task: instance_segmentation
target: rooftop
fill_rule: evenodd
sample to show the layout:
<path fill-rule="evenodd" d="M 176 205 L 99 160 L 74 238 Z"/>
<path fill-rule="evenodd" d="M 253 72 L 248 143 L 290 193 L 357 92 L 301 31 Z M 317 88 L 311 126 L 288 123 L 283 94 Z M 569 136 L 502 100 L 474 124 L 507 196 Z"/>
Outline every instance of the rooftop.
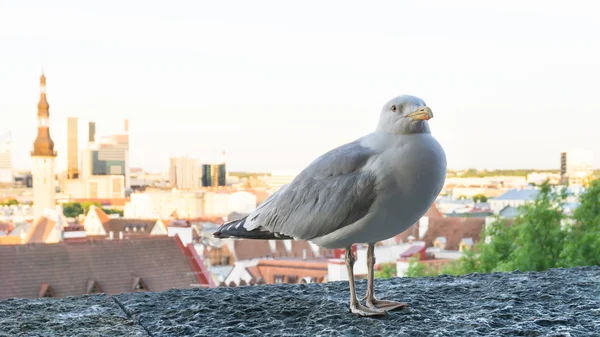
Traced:
<path fill-rule="evenodd" d="M 493 200 L 534 200 L 538 194 L 539 190 L 535 189 L 512 189 L 499 196 L 492 199 Z"/>
<path fill-rule="evenodd" d="M 41 296 L 47 292 L 57 297 L 80 295 L 96 291 L 112 294 L 137 291 L 139 283 L 146 289 L 152 291 L 162 291 L 174 288 L 189 288 L 199 283 L 195 269 L 178 238 L 165 236 L 153 238 L 132 240 L 92 240 L 81 243 L 67 244 L 63 243 L 51 244 L 0 245 L 0 300 L 13 297 L 30 298 Z"/>
<path fill-rule="evenodd" d="M 71 336 L 257 336 L 274 335 L 297 336 L 317 335 L 336 336 L 462 336 L 466 335 L 511 336 L 590 336 L 600 334 L 600 266 L 568 269 L 555 269 L 540 273 L 528 272 L 473 274 L 460 277 L 444 276 L 413 279 L 409 278 L 376 279 L 376 294 L 381 298 L 401 300 L 411 303 L 411 308 L 392 312 L 383 318 L 361 318 L 348 312 L 348 283 L 343 281 L 320 284 L 295 285 L 291 284 L 173 290 L 112 295 L 97 294 L 63 298 L 25 299 L 11 299 L 0 302 L 0 323 L 2 327 L 0 335 Z M 366 288 L 366 280 L 357 281 L 357 289 L 362 295 Z"/>

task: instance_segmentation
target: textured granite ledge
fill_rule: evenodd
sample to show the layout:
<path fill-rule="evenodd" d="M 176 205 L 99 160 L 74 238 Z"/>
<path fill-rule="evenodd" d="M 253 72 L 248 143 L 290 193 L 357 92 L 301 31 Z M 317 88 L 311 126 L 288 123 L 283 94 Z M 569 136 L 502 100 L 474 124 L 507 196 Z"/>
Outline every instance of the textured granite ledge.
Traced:
<path fill-rule="evenodd" d="M 417 279 L 397 278 L 375 281 L 378 297 L 407 301 L 412 304 L 411 308 L 392 312 L 383 318 L 362 318 L 350 314 L 348 308 L 348 282 L 301 285 L 271 285 L 230 288 L 172 290 L 160 293 L 139 293 L 110 296 L 102 295 L 72 297 L 60 299 L 13 299 L 0 301 L 0 336 L 292 336 L 573 336 L 600 336 L 600 266 L 569 269 L 555 269 L 540 273 L 514 273 L 473 274 L 460 277 L 444 276 Z M 358 281 L 358 288 L 362 296 L 366 286 L 366 281 Z"/>

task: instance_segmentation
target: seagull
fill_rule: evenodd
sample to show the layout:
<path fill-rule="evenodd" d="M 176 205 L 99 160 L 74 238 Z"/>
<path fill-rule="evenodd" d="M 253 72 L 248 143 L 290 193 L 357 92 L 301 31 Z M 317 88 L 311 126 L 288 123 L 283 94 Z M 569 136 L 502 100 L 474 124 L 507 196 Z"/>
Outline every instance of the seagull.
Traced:
<path fill-rule="evenodd" d="M 390 100 L 383 106 L 375 131 L 351 142 L 330 150 L 313 161 L 290 182 L 272 194 L 251 213 L 243 218 L 227 222 L 220 226 L 213 235 L 219 238 L 278 240 L 304 240 L 326 249 L 345 249 L 345 261 L 349 280 L 350 296 L 350 312 L 362 316 L 386 315 L 388 311 L 409 306 L 405 303 L 377 299 L 374 295 L 374 247 L 377 242 L 388 239 L 404 231 L 417 222 L 434 202 L 444 185 L 446 174 L 446 155 L 440 143 L 432 136 L 428 122 L 433 116 L 432 111 L 421 98 L 409 95 L 401 95 Z M 359 302 L 356 293 L 353 269 L 355 259 L 351 251 L 353 244 L 367 244 L 368 287 L 364 305 Z"/>

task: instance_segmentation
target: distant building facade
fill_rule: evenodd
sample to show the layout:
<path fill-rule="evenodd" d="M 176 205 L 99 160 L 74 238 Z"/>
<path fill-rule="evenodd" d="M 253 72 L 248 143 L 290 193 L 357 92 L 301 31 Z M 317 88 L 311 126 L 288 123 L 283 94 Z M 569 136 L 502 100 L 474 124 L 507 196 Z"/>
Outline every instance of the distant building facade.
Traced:
<path fill-rule="evenodd" d="M 78 179 L 67 179 L 64 183 L 64 193 L 71 198 L 98 199 L 120 199 L 125 198 L 127 189 L 131 185 L 131 180 L 129 174 L 129 145 L 128 124 L 126 120 L 124 134 L 119 134 L 108 137 L 101 137 L 99 140 L 96 136 L 96 127 L 94 122 L 89 122 L 88 127 L 88 142 L 87 147 L 80 152 L 81 156 L 81 165 L 78 175 Z"/>
<path fill-rule="evenodd" d="M 176 157 L 170 158 L 169 173 L 170 182 L 173 187 L 186 190 L 198 189 L 201 185 L 201 177 L 202 173 L 200 167 L 198 159 L 190 158 L 186 156 L 182 157 Z"/>
<path fill-rule="evenodd" d="M 125 206 L 124 213 L 124 217 L 129 218 L 158 219 L 167 219 L 171 217 L 175 214 L 180 217 L 185 218 L 196 218 L 204 215 L 204 193 L 195 191 L 182 191 L 177 189 L 167 190 L 148 188 L 144 193 L 131 193 L 130 200 Z"/>
<path fill-rule="evenodd" d="M 12 146 L 12 134 L 9 132 L 0 133 L 0 183 L 7 184 L 13 184 L 12 163 L 12 152 L 11 154 Z"/>
<path fill-rule="evenodd" d="M 585 186 L 589 182 L 593 172 L 593 151 L 585 149 L 573 149 L 560 153 L 560 165 L 561 181 L 564 185 L 568 183 L 571 186 Z"/>
<path fill-rule="evenodd" d="M 79 158 L 78 154 L 79 150 L 78 143 L 78 117 L 69 117 L 67 121 L 67 179 L 79 179 Z"/>
<path fill-rule="evenodd" d="M 96 128 L 95 122 L 91 121 L 88 124 L 88 143 L 93 143 L 95 142 Z"/>
<path fill-rule="evenodd" d="M 202 164 L 202 187 L 213 187 L 226 186 L 226 166 L 225 162 L 220 164 Z"/>
<path fill-rule="evenodd" d="M 293 181 L 297 174 L 297 172 L 285 172 L 272 172 L 270 176 L 264 176 L 263 179 L 268 186 L 274 190 L 278 190 L 282 186 L 288 184 Z"/>
<path fill-rule="evenodd" d="M 34 222 L 39 220 L 44 213 L 45 209 L 56 209 L 55 197 L 54 166 L 57 153 L 54 149 L 54 143 L 50 136 L 49 125 L 49 105 L 46 96 L 46 77 L 42 74 L 40 80 L 40 99 L 38 105 L 38 112 L 37 116 L 38 122 L 38 133 L 33 145 L 33 150 L 31 154 L 33 161 L 32 167 L 33 189 Z"/>

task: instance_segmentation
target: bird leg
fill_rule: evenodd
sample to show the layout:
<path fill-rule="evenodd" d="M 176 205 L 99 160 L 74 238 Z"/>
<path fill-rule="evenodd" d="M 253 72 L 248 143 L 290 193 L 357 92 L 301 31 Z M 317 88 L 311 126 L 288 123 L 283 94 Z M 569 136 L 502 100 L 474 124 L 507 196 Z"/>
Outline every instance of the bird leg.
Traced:
<path fill-rule="evenodd" d="M 354 277 L 353 268 L 355 260 L 352 255 L 351 246 L 346 248 L 345 255 L 345 259 L 349 281 L 350 293 L 350 309 L 352 313 L 357 314 L 361 316 L 366 316 L 385 315 L 388 313 L 384 310 L 382 310 L 375 308 L 369 308 L 360 304 L 356 296 Z"/>
<path fill-rule="evenodd" d="M 405 303 L 400 302 L 383 300 L 379 300 L 374 297 L 374 267 L 375 263 L 374 248 L 374 244 L 368 244 L 367 254 L 368 276 L 368 281 L 367 294 L 363 300 L 366 300 L 366 303 L 369 308 L 374 309 L 392 310 L 407 307 L 410 305 Z"/>

